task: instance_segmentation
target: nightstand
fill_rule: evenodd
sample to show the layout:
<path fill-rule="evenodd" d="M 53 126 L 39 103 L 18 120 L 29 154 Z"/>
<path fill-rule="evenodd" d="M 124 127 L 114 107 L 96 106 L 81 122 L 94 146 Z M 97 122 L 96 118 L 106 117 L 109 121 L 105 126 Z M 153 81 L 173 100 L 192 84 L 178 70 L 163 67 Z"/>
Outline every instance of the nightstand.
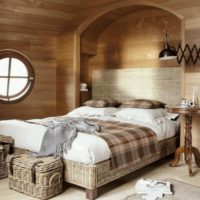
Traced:
<path fill-rule="evenodd" d="M 80 91 L 80 106 L 82 106 L 84 102 L 89 100 L 93 97 L 92 96 L 91 90 L 87 90 L 89 91 Z"/>
<path fill-rule="evenodd" d="M 199 108 L 191 107 L 166 107 L 167 111 L 173 113 L 177 113 L 185 116 L 185 131 L 184 142 L 184 146 L 180 146 L 179 149 L 178 147 L 175 153 L 175 158 L 170 165 L 172 167 L 178 166 L 176 165 L 178 164 L 180 157 L 181 153 L 184 153 L 185 159 L 185 161 L 188 166 L 189 171 L 189 175 L 192 176 L 192 168 L 191 164 L 192 158 L 192 154 L 194 154 L 195 160 L 197 166 L 200 167 L 200 155 L 199 150 L 195 147 L 192 146 L 192 130 L 191 132 L 192 126 L 192 116 L 195 115 L 200 115 L 200 110 Z"/>

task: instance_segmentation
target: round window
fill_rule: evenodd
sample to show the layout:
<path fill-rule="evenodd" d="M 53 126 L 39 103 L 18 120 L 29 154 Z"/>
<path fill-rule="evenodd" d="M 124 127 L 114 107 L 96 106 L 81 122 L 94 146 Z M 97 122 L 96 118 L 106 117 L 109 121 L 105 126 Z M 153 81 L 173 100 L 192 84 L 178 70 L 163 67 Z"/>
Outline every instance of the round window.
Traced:
<path fill-rule="evenodd" d="M 3 103 L 15 103 L 20 101 L 24 99 L 31 91 L 33 87 L 35 78 L 35 74 L 32 66 L 30 62 L 27 58 L 27 57 L 20 53 L 16 51 L 12 50 L 4 50 L 0 51 L 0 102 Z"/>

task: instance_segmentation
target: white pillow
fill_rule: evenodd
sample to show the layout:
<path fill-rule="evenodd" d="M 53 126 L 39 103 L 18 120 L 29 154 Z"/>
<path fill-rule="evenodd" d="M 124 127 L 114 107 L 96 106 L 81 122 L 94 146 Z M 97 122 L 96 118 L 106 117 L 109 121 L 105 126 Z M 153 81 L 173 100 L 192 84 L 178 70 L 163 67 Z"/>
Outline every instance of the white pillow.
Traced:
<path fill-rule="evenodd" d="M 166 118 L 170 120 L 175 120 L 177 118 L 179 117 L 177 116 L 181 115 L 176 113 L 171 113 L 167 112 L 166 114 Z"/>
<path fill-rule="evenodd" d="M 76 109 L 74 109 L 74 110 L 67 114 L 67 116 L 75 117 L 80 116 L 86 116 L 84 117 L 91 116 L 110 116 L 112 115 L 120 109 L 113 107 L 96 108 L 94 107 L 85 106 L 81 106 L 83 107 L 80 107 Z"/>
<path fill-rule="evenodd" d="M 121 110 L 115 113 L 114 112 L 114 116 L 120 119 L 127 120 L 133 120 L 140 121 L 151 122 L 160 117 L 164 117 L 166 114 L 166 110 L 161 108 L 155 109 L 150 109 L 132 108 L 122 108 Z"/>

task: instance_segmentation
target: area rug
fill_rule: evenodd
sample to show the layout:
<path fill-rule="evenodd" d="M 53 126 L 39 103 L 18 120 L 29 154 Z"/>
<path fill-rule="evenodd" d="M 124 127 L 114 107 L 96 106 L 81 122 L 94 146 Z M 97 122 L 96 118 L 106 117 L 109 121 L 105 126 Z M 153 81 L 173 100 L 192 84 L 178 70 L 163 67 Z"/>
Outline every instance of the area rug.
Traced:
<path fill-rule="evenodd" d="M 164 197 L 159 199 L 166 200 L 200 200 L 200 187 L 197 187 L 190 184 L 184 183 L 183 182 L 172 179 L 168 179 L 165 181 L 171 181 L 169 182 L 173 185 L 172 186 L 173 195 L 164 195 Z M 126 196 L 128 197 L 121 199 L 124 200 L 142 200 L 142 199 L 141 195 L 137 194 L 132 194 L 134 195 Z"/>

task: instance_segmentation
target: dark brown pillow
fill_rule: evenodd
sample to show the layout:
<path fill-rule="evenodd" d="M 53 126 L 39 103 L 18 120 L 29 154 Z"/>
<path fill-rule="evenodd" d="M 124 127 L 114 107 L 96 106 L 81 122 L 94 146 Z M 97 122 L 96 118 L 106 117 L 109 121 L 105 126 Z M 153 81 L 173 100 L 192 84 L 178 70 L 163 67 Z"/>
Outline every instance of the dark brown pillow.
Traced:
<path fill-rule="evenodd" d="M 97 107 L 95 108 L 110 107 L 116 107 L 120 106 L 121 102 L 120 104 L 117 100 L 113 99 L 109 99 L 95 100 L 92 99 L 92 100 L 87 101 L 83 103 L 84 106 Z"/>
<path fill-rule="evenodd" d="M 131 100 L 127 102 L 123 103 L 121 107 L 126 108 L 126 107 L 129 108 L 127 107 L 136 108 L 152 109 L 160 108 L 164 108 L 165 106 L 165 104 L 161 102 L 156 100 L 140 99 L 135 99 Z"/>

